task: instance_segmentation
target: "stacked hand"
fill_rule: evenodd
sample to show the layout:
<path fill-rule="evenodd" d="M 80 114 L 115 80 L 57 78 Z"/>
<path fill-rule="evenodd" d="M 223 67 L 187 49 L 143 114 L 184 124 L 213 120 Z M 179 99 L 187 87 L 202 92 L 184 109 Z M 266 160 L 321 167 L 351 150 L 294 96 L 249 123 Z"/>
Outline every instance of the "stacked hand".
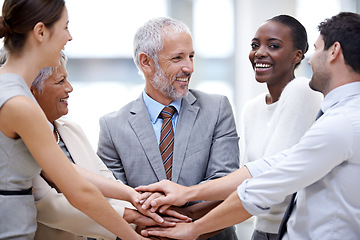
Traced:
<path fill-rule="evenodd" d="M 176 226 L 172 227 L 150 227 L 145 229 L 141 231 L 141 235 L 145 237 L 157 236 L 160 237 L 166 237 L 171 239 L 175 239 L 192 240 L 197 239 L 198 235 L 195 233 L 194 224 L 194 223 L 189 222 L 191 223 L 177 223 Z"/>
<path fill-rule="evenodd" d="M 151 226 L 158 225 L 166 227 L 170 227 L 174 226 L 178 222 L 190 222 L 191 220 L 190 218 L 176 211 L 169 209 L 165 209 L 160 213 L 161 212 L 156 212 L 156 210 L 150 209 L 139 202 L 141 201 L 137 200 L 140 198 L 142 199 L 140 194 L 137 194 L 134 198 L 132 202 L 132 203 L 140 213 L 144 215 L 149 217 L 154 220 L 156 224 L 154 224 L 154 222 L 147 220 L 142 224 L 139 225 L 146 226 Z M 162 194 L 158 193 L 154 193 L 154 194 L 153 198 L 157 199 L 158 196 L 159 198 Z"/>
<path fill-rule="evenodd" d="M 135 189 L 142 193 L 135 201 L 136 203 L 141 204 L 142 209 L 147 210 L 153 213 L 159 212 L 161 214 L 171 214 L 171 216 L 177 216 L 177 214 L 183 215 L 174 210 L 176 208 L 169 208 L 172 206 L 182 206 L 188 202 L 186 197 L 186 191 L 187 187 L 182 186 L 173 182 L 167 180 L 163 180 L 160 182 L 156 183 L 146 186 L 140 186 Z M 155 236 L 162 237 L 160 238 L 167 237 L 173 239 L 196 239 L 197 237 L 193 230 L 193 222 L 179 221 L 174 226 L 170 226 L 162 227 L 164 226 L 148 227 L 141 231 L 141 234 L 146 237 Z"/>
<path fill-rule="evenodd" d="M 151 212 L 156 212 L 157 210 L 161 213 L 165 212 L 171 205 L 177 206 L 181 206 L 187 203 L 187 198 L 186 189 L 188 188 L 168 180 L 161 180 L 163 181 L 146 186 L 140 186 L 134 189 L 143 193 L 134 201 L 142 205 L 142 209 L 149 209 L 150 207 Z"/>

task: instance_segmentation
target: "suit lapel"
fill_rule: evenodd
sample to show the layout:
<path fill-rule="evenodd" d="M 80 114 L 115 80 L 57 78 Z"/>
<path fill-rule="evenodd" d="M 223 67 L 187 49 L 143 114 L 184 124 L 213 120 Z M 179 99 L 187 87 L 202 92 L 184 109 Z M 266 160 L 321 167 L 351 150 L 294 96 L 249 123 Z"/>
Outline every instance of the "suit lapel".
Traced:
<path fill-rule="evenodd" d="M 200 107 L 192 105 L 196 102 L 195 96 L 189 91 L 188 95 L 183 99 L 181 108 L 179 116 L 177 123 L 175 134 L 174 147 L 174 153 L 172 174 L 172 181 L 177 182 L 179 178 L 180 172 L 184 159 L 187 147 L 191 133 L 193 127 Z"/>
<path fill-rule="evenodd" d="M 129 123 L 136 135 L 146 156 L 152 167 L 158 179 L 159 180 L 166 179 L 165 171 L 162 163 L 162 159 L 160 153 L 156 138 L 148 112 L 141 95 L 134 103 L 130 111 L 133 115 L 133 117 L 129 118 Z"/>
<path fill-rule="evenodd" d="M 93 156 L 91 153 L 92 149 L 90 143 L 86 140 L 81 137 L 87 137 L 80 133 L 80 129 L 74 129 L 75 124 L 72 126 L 65 121 L 61 120 L 56 120 L 55 125 L 59 132 L 74 162 L 78 165 L 90 171 L 100 174 L 99 170 L 92 160 Z"/>

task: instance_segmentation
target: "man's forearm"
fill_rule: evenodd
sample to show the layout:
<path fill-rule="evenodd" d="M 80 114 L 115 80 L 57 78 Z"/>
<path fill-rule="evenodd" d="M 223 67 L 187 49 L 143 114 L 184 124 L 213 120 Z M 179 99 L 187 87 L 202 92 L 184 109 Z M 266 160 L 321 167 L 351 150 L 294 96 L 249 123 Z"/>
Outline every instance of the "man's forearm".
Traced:
<path fill-rule="evenodd" d="M 223 200 L 227 198 L 231 193 L 235 191 L 238 186 L 246 179 L 251 178 L 251 174 L 245 166 L 235 171 L 224 177 L 212 180 L 205 183 L 192 186 L 186 189 L 186 196 L 187 201 L 202 201 L 200 200 L 210 201 Z"/>
<path fill-rule="evenodd" d="M 211 232 L 220 230 L 236 224 L 244 221 L 253 215 L 250 215 L 244 208 L 235 190 L 227 199 L 218 206 L 212 210 L 207 214 L 205 216 L 194 222 L 196 231 L 200 234 L 203 234 Z"/>

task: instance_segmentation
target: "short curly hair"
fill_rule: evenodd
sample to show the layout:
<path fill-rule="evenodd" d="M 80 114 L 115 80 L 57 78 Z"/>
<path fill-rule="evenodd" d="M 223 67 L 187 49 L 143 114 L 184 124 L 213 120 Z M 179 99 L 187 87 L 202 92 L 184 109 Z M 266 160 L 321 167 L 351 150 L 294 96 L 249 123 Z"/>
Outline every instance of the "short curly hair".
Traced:
<path fill-rule="evenodd" d="M 319 24 L 318 28 L 322 37 L 324 41 L 324 50 L 329 49 L 335 42 L 339 42 L 341 46 L 343 55 L 345 60 L 345 63 L 351 67 L 355 72 L 360 73 L 360 15 L 355 13 L 349 12 L 342 12 L 328 19 L 327 19 Z"/>

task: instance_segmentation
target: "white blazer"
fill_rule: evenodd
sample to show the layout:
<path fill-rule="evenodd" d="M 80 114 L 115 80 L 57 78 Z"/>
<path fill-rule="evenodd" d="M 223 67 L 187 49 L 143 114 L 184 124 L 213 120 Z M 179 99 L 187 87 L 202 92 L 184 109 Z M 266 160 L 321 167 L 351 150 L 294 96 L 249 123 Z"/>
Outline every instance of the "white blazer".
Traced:
<path fill-rule="evenodd" d="M 41 176 L 37 176 L 33 181 L 34 195 L 36 203 L 38 228 L 35 237 L 36 240 L 59 240 L 86 239 L 86 237 L 90 237 L 104 239 L 116 239 L 115 235 L 98 224 L 86 215 L 75 208 L 70 204 L 62 193 L 58 193 L 55 189 L 48 185 L 46 181 Z M 112 173 L 98 157 L 80 126 L 66 119 L 60 119 L 55 121 L 55 126 L 66 146 L 76 164 L 86 169 L 109 179 L 115 180 Z M 135 209 L 129 202 L 112 199 L 107 199 L 113 208 L 123 217 L 125 207 Z M 48 160 L 51 161 L 51 156 Z"/>

